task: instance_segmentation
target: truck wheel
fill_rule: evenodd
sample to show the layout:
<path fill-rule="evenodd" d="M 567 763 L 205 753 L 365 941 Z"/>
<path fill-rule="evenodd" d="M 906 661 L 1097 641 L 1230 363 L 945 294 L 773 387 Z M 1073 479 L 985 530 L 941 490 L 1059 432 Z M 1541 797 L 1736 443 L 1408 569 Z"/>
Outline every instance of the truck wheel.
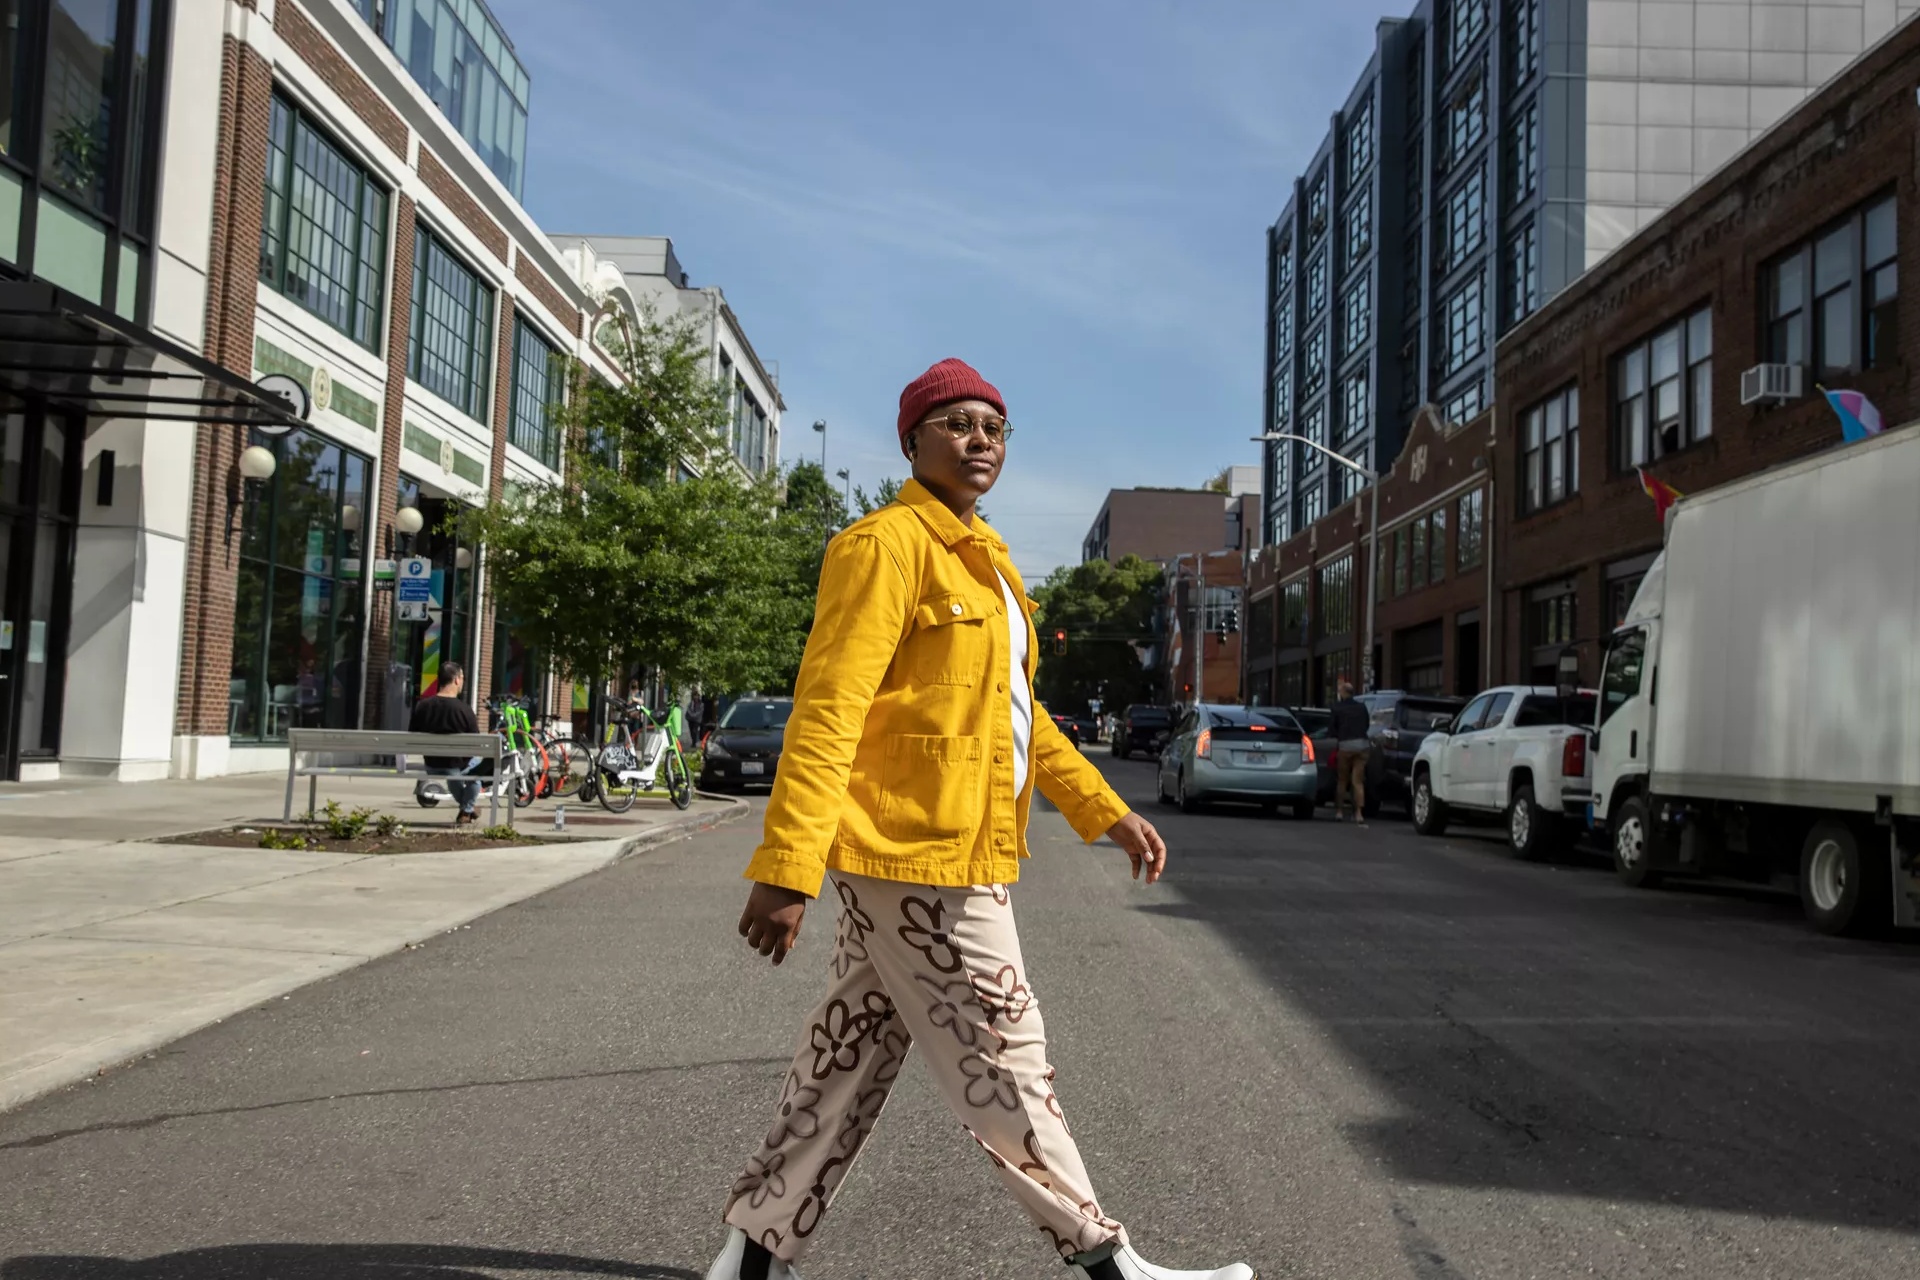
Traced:
<path fill-rule="evenodd" d="M 1609 824 L 1610 835 L 1616 874 L 1623 883 L 1631 887 L 1654 887 L 1660 882 L 1661 873 L 1650 868 L 1647 812 L 1644 799 L 1638 795 L 1621 800 Z"/>
<path fill-rule="evenodd" d="M 1410 805 L 1415 828 L 1420 834 L 1428 836 L 1439 836 L 1444 834 L 1448 823 L 1448 813 L 1446 804 L 1433 795 L 1430 773 L 1423 771 L 1415 777 Z"/>
<path fill-rule="evenodd" d="M 1885 858 L 1873 851 L 1863 851 L 1853 829 L 1843 821 L 1828 819 L 1816 823 L 1806 838 L 1801 854 L 1800 897 L 1807 919 L 1817 930 L 1830 935 L 1861 935 L 1876 932 L 1890 920 L 1890 875 Z"/>
<path fill-rule="evenodd" d="M 1536 861 L 1565 844 L 1561 821 L 1536 805 L 1533 785 L 1524 783 L 1516 788 L 1507 816 L 1509 852 L 1518 860 Z"/>

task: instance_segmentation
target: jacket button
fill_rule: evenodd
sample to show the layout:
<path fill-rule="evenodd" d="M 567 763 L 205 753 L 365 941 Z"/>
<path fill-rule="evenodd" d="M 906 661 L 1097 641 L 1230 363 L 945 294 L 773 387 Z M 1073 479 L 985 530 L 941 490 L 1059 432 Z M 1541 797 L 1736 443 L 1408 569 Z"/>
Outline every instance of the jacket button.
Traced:
<path fill-rule="evenodd" d="M 951 606 L 951 610 L 954 615 L 959 615 L 963 613 L 963 606 L 959 603 L 955 603 Z"/>
<path fill-rule="evenodd" d="M 1002 693 L 1006 692 L 1007 687 L 1004 681 L 996 684 L 996 691 Z"/>

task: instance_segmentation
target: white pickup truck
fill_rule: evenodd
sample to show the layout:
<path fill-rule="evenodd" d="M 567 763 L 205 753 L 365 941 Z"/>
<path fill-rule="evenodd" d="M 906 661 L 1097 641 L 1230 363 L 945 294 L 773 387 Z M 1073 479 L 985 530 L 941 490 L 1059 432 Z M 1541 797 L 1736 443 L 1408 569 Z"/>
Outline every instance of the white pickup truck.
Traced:
<path fill-rule="evenodd" d="M 1589 737 L 1596 701 L 1596 693 L 1585 689 L 1563 699 L 1554 687 L 1514 686 L 1487 689 L 1425 739 L 1414 758 L 1411 807 L 1415 826 L 1424 835 L 1441 835 L 1454 817 L 1504 818 L 1510 851 L 1517 858 L 1532 860 L 1572 841 L 1576 829 L 1564 817 L 1563 791 L 1584 797 L 1589 790 Z"/>

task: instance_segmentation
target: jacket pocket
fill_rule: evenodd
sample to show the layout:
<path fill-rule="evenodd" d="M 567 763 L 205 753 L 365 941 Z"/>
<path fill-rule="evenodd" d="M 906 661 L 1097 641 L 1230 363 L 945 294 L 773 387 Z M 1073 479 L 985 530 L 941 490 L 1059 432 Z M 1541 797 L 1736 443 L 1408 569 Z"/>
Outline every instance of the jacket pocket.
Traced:
<path fill-rule="evenodd" d="M 881 776 L 882 789 L 877 824 L 881 836 L 904 844 L 932 841 L 952 843 L 973 835 L 984 816 L 984 797 L 978 793 L 983 745 L 979 736 L 900 735 L 887 736 Z"/>
<path fill-rule="evenodd" d="M 972 597 L 962 593 L 946 593 L 924 598 L 916 608 L 912 633 L 908 640 L 910 667 L 917 684 L 976 686 L 983 678 L 988 650 L 987 625 L 991 614 Z"/>

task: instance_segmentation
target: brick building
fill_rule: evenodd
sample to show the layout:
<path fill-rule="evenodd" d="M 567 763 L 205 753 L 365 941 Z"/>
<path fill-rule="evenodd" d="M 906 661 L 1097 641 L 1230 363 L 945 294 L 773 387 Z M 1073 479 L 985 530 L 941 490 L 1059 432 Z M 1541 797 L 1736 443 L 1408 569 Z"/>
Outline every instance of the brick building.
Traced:
<path fill-rule="evenodd" d="M 1448 426 L 1431 406 L 1418 414 L 1398 457 L 1381 479 L 1379 493 L 1382 569 L 1368 575 L 1370 496 L 1362 494 L 1283 543 L 1261 549 L 1250 566 L 1245 616 L 1246 686 L 1250 701 L 1327 706 L 1341 678 L 1362 682 L 1368 590 L 1374 590 L 1375 687 L 1465 694 L 1480 688 L 1486 674 L 1485 619 L 1491 588 L 1488 551 L 1493 442 L 1490 415 Z"/>
<path fill-rule="evenodd" d="M 1096 515 L 1083 542 L 1083 562 L 1102 559 L 1116 563 L 1129 554 L 1165 564 L 1178 556 L 1248 545 L 1257 535 L 1259 503 L 1256 471 L 1251 467 L 1231 468 L 1227 474 L 1244 482 L 1232 491 L 1144 487 L 1112 490 Z"/>
<path fill-rule="evenodd" d="M 470 696 L 530 692 L 549 706 L 566 695 L 490 603 L 483 550 L 462 540 L 459 513 L 559 477 L 567 362 L 610 380 L 620 375 L 594 336 L 641 309 L 625 277 L 564 256 L 522 206 L 528 82 L 509 39 L 483 5 L 389 0 L 101 0 L 78 22 L 63 4 L 26 0 L 0 56 L 20 116 L 0 120 L 0 337 L 34 357 L 0 372 L 0 780 L 85 773 L 129 779 L 282 769 L 292 727 L 403 727 L 416 698 L 437 691 L 445 661 L 468 667 Z M 777 464 L 777 422 L 750 410 L 778 399 L 765 389 L 737 415 L 742 463 Z M 406 559 L 427 563 L 430 600 L 400 608 L 388 581 Z M 298 383 L 299 414 L 257 388 L 268 374 Z"/>
<path fill-rule="evenodd" d="M 1654 505 L 1641 490 L 1636 464 L 1683 493 L 1697 492 L 1840 442 L 1837 420 L 1814 386 L 1859 389 L 1874 401 L 1890 426 L 1920 413 L 1915 383 L 1920 296 L 1900 293 L 1899 280 L 1920 278 L 1901 259 L 1915 256 L 1916 85 L 1920 85 L 1920 25 L 1909 21 L 1505 338 L 1498 348 L 1493 568 L 1499 587 L 1492 672 L 1496 680 L 1547 679 L 1562 645 L 1577 645 L 1584 679 L 1596 680 L 1605 639 L 1663 540 Z M 1742 373 L 1764 363 L 1799 368 L 1800 395 L 1773 403 L 1742 404 Z"/>

